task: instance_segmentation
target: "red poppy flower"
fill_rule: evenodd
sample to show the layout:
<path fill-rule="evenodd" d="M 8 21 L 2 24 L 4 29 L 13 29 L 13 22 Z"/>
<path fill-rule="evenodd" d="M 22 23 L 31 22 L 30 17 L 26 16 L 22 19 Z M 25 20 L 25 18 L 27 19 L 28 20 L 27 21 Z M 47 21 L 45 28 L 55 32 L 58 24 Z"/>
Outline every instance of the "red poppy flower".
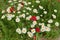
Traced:
<path fill-rule="evenodd" d="M 35 28 L 36 32 L 40 32 L 40 28 Z"/>
<path fill-rule="evenodd" d="M 30 19 L 30 20 L 35 21 L 37 20 L 36 16 L 32 16 Z"/>
<path fill-rule="evenodd" d="M 11 7 L 10 10 L 12 13 L 14 11 L 14 7 Z"/>

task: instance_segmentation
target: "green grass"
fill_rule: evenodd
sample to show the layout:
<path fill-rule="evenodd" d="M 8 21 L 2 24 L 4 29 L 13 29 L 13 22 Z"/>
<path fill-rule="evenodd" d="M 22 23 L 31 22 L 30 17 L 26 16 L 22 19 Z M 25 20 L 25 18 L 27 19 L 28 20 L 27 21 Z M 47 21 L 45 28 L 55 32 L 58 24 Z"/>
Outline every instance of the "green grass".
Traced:
<path fill-rule="evenodd" d="M 33 40 L 33 39 L 28 37 L 27 35 L 22 35 L 24 34 L 20 35 L 15 32 L 15 31 L 18 26 L 22 26 L 20 22 L 17 26 L 17 24 L 14 20 L 10 21 L 6 21 L 6 20 L 7 19 L 3 20 L 0 19 L 0 40 Z M 41 3 L 46 9 L 48 5 L 49 14 L 45 16 L 48 16 L 49 15 L 50 16 L 52 12 L 51 10 L 57 9 L 58 11 L 59 12 L 55 15 L 57 15 L 57 19 L 53 21 L 59 21 L 60 23 L 60 3 L 55 0 L 53 0 L 50 2 L 47 0 L 41 0 Z M 45 36 L 41 36 L 43 35 L 41 34 L 42 35 L 38 34 L 40 39 L 40 37 L 51 38 L 55 38 L 60 35 L 60 25 L 59 27 L 55 27 L 53 24 L 51 29 L 53 29 L 49 32 L 47 32 Z M 2 16 L 1 13 L 2 9 L 6 9 L 8 6 L 7 1 L 9 0 L 3 1 L 5 0 L 0 0 L 0 17 Z M 32 1 L 32 0 L 28 0 L 30 1 Z M 25 0 L 27 1 L 29 1 L 27 0 Z M 34 5 L 35 5 L 35 4 L 34 3 Z M 47 5 L 47 6 L 46 7 L 46 5 Z M 49 18 L 50 18 L 51 17 L 49 17 Z M 22 36 L 23 36 L 23 37 L 22 38 Z"/>

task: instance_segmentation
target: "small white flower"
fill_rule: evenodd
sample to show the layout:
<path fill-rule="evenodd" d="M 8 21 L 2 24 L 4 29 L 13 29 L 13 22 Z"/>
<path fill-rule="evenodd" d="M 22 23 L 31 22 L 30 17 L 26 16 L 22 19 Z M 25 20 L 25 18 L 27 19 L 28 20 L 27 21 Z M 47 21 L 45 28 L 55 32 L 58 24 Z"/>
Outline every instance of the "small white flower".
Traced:
<path fill-rule="evenodd" d="M 54 12 L 57 13 L 57 11 L 58 10 L 54 9 Z"/>
<path fill-rule="evenodd" d="M 17 9 L 18 10 L 20 10 L 22 8 L 18 6 Z"/>
<path fill-rule="evenodd" d="M 51 25 L 49 24 L 47 24 L 47 27 L 51 27 Z"/>
<path fill-rule="evenodd" d="M 24 18 L 25 18 L 25 14 L 20 15 Z"/>
<path fill-rule="evenodd" d="M 42 17 L 43 17 L 43 15 L 39 15 Z"/>
<path fill-rule="evenodd" d="M 11 13 L 10 8 L 12 7 L 8 7 L 7 10 L 8 13 Z"/>
<path fill-rule="evenodd" d="M 18 11 L 17 14 L 18 12 L 18 14 L 22 12 Z"/>
<path fill-rule="evenodd" d="M 13 0 L 9 0 L 8 3 L 11 3 L 12 1 Z"/>
<path fill-rule="evenodd" d="M 7 20 L 10 20 L 14 17 L 16 16 L 11 14 L 6 14 Z"/>
<path fill-rule="evenodd" d="M 47 11 L 44 11 L 44 14 L 47 14 Z"/>
<path fill-rule="evenodd" d="M 28 11 L 26 14 L 27 15 L 29 15 Z"/>
<path fill-rule="evenodd" d="M 54 20 L 50 19 L 49 18 L 48 23 L 53 23 L 53 21 Z"/>
<path fill-rule="evenodd" d="M 34 7 L 34 5 L 31 6 Z"/>
<path fill-rule="evenodd" d="M 28 5 L 26 1 L 23 1 L 23 3 L 27 6 Z"/>
<path fill-rule="evenodd" d="M 37 9 L 33 9 L 33 11 L 34 13 L 38 13 Z"/>
<path fill-rule="evenodd" d="M 20 17 L 25 18 L 25 14 L 18 15 L 20 16 L 18 17 L 22 18 Z"/>
<path fill-rule="evenodd" d="M 14 0 L 12 1 L 16 1 L 18 0 Z"/>
<path fill-rule="evenodd" d="M 9 20 L 9 21 L 13 19 L 10 17 L 6 19 Z"/>
<path fill-rule="evenodd" d="M 55 26 L 59 26 L 59 22 L 55 22 Z"/>
<path fill-rule="evenodd" d="M 16 13 L 16 11 L 13 11 L 13 13 Z"/>
<path fill-rule="evenodd" d="M 38 16 L 36 16 L 37 20 L 39 20 L 41 18 Z"/>
<path fill-rule="evenodd" d="M 24 9 L 23 12 L 26 12 Z"/>
<path fill-rule="evenodd" d="M 52 16 L 55 20 L 56 19 L 56 15 L 52 14 Z"/>
<path fill-rule="evenodd" d="M 31 2 L 28 2 L 28 4 L 31 4 Z"/>
<path fill-rule="evenodd" d="M 41 28 L 41 32 L 45 32 L 45 29 Z"/>
<path fill-rule="evenodd" d="M 5 10 L 2 10 L 2 13 L 5 13 Z"/>
<path fill-rule="evenodd" d="M 45 31 L 46 26 L 45 28 L 44 24 L 42 24 L 41 31 L 41 32 L 45 32 L 46 30 Z"/>
<path fill-rule="evenodd" d="M 35 29 L 31 29 L 31 32 L 34 33 L 36 32 Z"/>
<path fill-rule="evenodd" d="M 39 26 L 43 25 L 41 24 L 43 23 L 39 23 Z"/>
<path fill-rule="evenodd" d="M 33 25 L 36 25 L 37 23 L 37 21 L 33 21 Z"/>
<path fill-rule="evenodd" d="M 17 1 L 20 2 L 22 2 L 22 0 Z"/>
<path fill-rule="evenodd" d="M 27 32 L 27 33 L 29 37 L 33 37 L 33 33 L 29 32 Z"/>
<path fill-rule="evenodd" d="M 43 9 L 44 11 L 46 10 L 44 9 Z"/>
<path fill-rule="evenodd" d="M 17 28 L 16 31 L 18 34 L 21 34 L 21 29 L 19 28 Z"/>
<path fill-rule="evenodd" d="M 39 8 L 42 9 L 44 9 L 42 8 L 44 7 L 39 5 Z"/>
<path fill-rule="evenodd" d="M 40 1 L 38 0 L 36 0 L 36 3 L 40 3 Z"/>
<path fill-rule="evenodd" d="M 27 17 L 26 16 L 26 20 L 30 20 L 31 16 L 31 15 Z"/>
<path fill-rule="evenodd" d="M 41 30 L 41 32 L 49 31 L 48 32 L 51 30 L 50 27 L 49 27 L 42 25 Z"/>
<path fill-rule="evenodd" d="M 27 10 L 31 10 L 31 8 L 30 7 L 26 7 Z"/>
<path fill-rule="evenodd" d="M 2 15 L 1 19 L 4 19 L 5 17 L 5 15 Z"/>
<path fill-rule="evenodd" d="M 31 28 L 34 28 L 36 26 L 33 24 L 32 23 Z"/>
<path fill-rule="evenodd" d="M 19 17 L 16 17 L 15 21 L 17 22 L 21 22 L 20 21 Z"/>
<path fill-rule="evenodd" d="M 6 14 L 7 17 L 12 17 L 12 18 L 16 16 L 12 14 Z"/>
<path fill-rule="evenodd" d="M 22 30 L 22 33 L 26 33 L 27 31 L 26 27 L 25 29 L 24 27 Z"/>
<path fill-rule="evenodd" d="M 50 27 L 46 27 L 45 30 L 49 32 L 51 30 Z"/>

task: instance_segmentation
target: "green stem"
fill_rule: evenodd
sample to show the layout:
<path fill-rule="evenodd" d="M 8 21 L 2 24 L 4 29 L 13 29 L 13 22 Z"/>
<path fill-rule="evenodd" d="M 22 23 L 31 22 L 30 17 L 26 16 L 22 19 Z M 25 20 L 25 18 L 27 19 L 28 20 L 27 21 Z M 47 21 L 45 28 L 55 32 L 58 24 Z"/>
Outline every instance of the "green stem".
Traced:
<path fill-rule="evenodd" d="M 39 36 L 37 32 L 36 35 L 36 40 L 39 40 Z"/>

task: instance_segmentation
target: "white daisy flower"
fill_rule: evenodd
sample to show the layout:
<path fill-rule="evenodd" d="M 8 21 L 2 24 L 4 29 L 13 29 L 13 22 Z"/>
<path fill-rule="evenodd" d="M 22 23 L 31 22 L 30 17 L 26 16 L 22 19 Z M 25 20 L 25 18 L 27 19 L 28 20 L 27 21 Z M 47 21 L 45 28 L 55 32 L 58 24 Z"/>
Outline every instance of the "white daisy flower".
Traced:
<path fill-rule="evenodd" d="M 25 14 L 20 15 L 24 18 L 25 18 Z"/>
<path fill-rule="evenodd" d="M 29 32 L 27 32 L 27 33 L 29 37 L 33 37 L 33 33 Z"/>
<path fill-rule="evenodd" d="M 47 14 L 47 11 L 44 11 L 44 14 Z"/>
<path fill-rule="evenodd" d="M 56 19 L 56 15 L 52 14 L 52 16 L 55 20 Z"/>
<path fill-rule="evenodd" d="M 12 1 L 16 1 L 18 0 L 14 0 Z"/>
<path fill-rule="evenodd" d="M 26 1 L 23 1 L 24 5 L 28 6 L 26 5 L 28 5 Z"/>
<path fill-rule="evenodd" d="M 29 15 L 28 11 L 26 14 L 27 15 Z"/>
<path fill-rule="evenodd" d="M 23 12 L 26 12 L 24 9 Z"/>
<path fill-rule="evenodd" d="M 2 10 L 2 13 L 5 13 L 5 10 Z"/>
<path fill-rule="evenodd" d="M 45 29 L 41 28 L 41 32 L 45 32 Z"/>
<path fill-rule="evenodd" d="M 26 7 L 27 10 L 31 10 L 31 8 L 30 7 Z"/>
<path fill-rule="evenodd" d="M 25 34 L 27 31 L 26 27 L 25 29 L 24 27 L 22 30 L 22 34 L 23 32 Z"/>
<path fill-rule="evenodd" d="M 45 32 L 46 30 L 45 31 L 46 26 L 45 28 L 44 24 L 42 24 L 41 31 L 41 32 Z"/>
<path fill-rule="evenodd" d="M 44 9 L 42 8 L 44 7 L 39 5 L 39 8 L 42 9 Z"/>
<path fill-rule="evenodd" d="M 43 23 L 39 23 L 39 26 L 43 25 L 41 24 Z"/>
<path fill-rule="evenodd" d="M 31 4 L 31 2 L 28 2 L 28 4 Z"/>
<path fill-rule="evenodd" d="M 29 19 L 33 16 L 29 15 L 30 16 L 26 17 L 26 20 L 31 20 Z"/>
<path fill-rule="evenodd" d="M 53 21 L 54 20 L 50 19 L 49 18 L 48 23 L 53 23 Z"/>
<path fill-rule="evenodd" d="M 34 7 L 34 5 L 31 6 Z"/>
<path fill-rule="evenodd" d="M 51 27 L 51 25 L 49 24 L 47 24 L 47 27 Z"/>
<path fill-rule="evenodd" d="M 31 28 L 34 28 L 36 26 L 33 24 L 32 23 Z"/>
<path fill-rule="evenodd" d="M 36 25 L 37 23 L 37 21 L 33 21 L 33 25 Z"/>
<path fill-rule="evenodd" d="M 48 32 L 51 30 L 50 27 L 48 27 L 43 24 L 41 28 L 41 32 L 49 31 Z"/>
<path fill-rule="evenodd" d="M 40 1 L 38 0 L 36 0 L 36 3 L 40 3 Z"/>
<path fill-rule="evenodd" d="M 8 3 L 11 3 L 12 1 L 13 0 L 9 0 Z"/>
<path fill-rule="evenodd" d="M 9 21 L 13 19 L 10 17 L 6 19 L 9 20 Z"/>
<path fill-rule="evenodd" d="M 46 10 L 44 9 L 43 9 L 44 11 Z"/>
<path fill-rule="evenodd" d="M 13 17 L 15 17 L 15 15 L 10 14 L 6 14 L 7 20 L 12 20 Z"/>
<path fill-rule="evenodd" d="M 20 22 L 20 18 L 18 17 L 16 17 L 15 21 L 18 22 Z"/>
<path fill-rule="evenodd" d="M 13 11 L 13 13 L 16 13 L 16 11 Z"/>
<path fill-rule="evenodd" d="M 39 15 L 42 17 L 43 17 L 43 15 Z"/>
<path fill-rule="evenodd" d="M 31 32 L 34 33 L 36 32 L 35 29 L 31 29 Z"/>
<path fill-rule="evenodd" d="M 11 13 L 10 8 L 12 7 L 8 7 L 7 10 L 8 13 Z"/>
<path fill-rule="evenodd" d="M 17 28 L 16 31 L 18 34 L 21 34 L 21 29 L 19 28 Z"/>
<path fill-rule="evenodd" d="M 17 9 L 18 10 L 20 10 L 22 8 L 18 6 Z"/>
<path fill-rule="evenodd" d="M 38 13 L 37 9 L 33 9 L 33 11 L 34 13 Z"/>
<path fill-rule="evenodd" d="M 18 14 L 22 12 L 18 11 L 17 14 L 18 12 Z"/>
<path fill-rule="evenodd" d="M 57 11 L 58 10 L 54 9 L 54 12 L 57 13 Z"/>
<path fill-rule="evenodd" d="M 20 2 L 22 2 L 22 0 L 17 1 Z"/>
<path fill-rule="evenodd" d="M 46 27 L 45 30 L 49 32 L 51 30 L 50 27 Z"/>
<path fill-rule="evenodd" d="M 19 7 L 23 7 L 23 5 L 19 3 L 18 6 Z"/>
<path fill-rule="evenodd" d="M 6 17 L 12 17 L 12 18 L 16 16 L 12 14 L 6 14 Z"/>
<path fill-rule="evenodd" d="M 55 22 L 55 26 L 59 26 L 59 22 Z"/>
<path fill-rule="evenodd" d="M 36 16 L 37 20 L 39 20 L 41 18 L 38 16 Z"/>
<path fill-rule="evenodd" d="M 2 15 L 1 19 L 4 19 L 5 17 L 5 15 Z"/>

